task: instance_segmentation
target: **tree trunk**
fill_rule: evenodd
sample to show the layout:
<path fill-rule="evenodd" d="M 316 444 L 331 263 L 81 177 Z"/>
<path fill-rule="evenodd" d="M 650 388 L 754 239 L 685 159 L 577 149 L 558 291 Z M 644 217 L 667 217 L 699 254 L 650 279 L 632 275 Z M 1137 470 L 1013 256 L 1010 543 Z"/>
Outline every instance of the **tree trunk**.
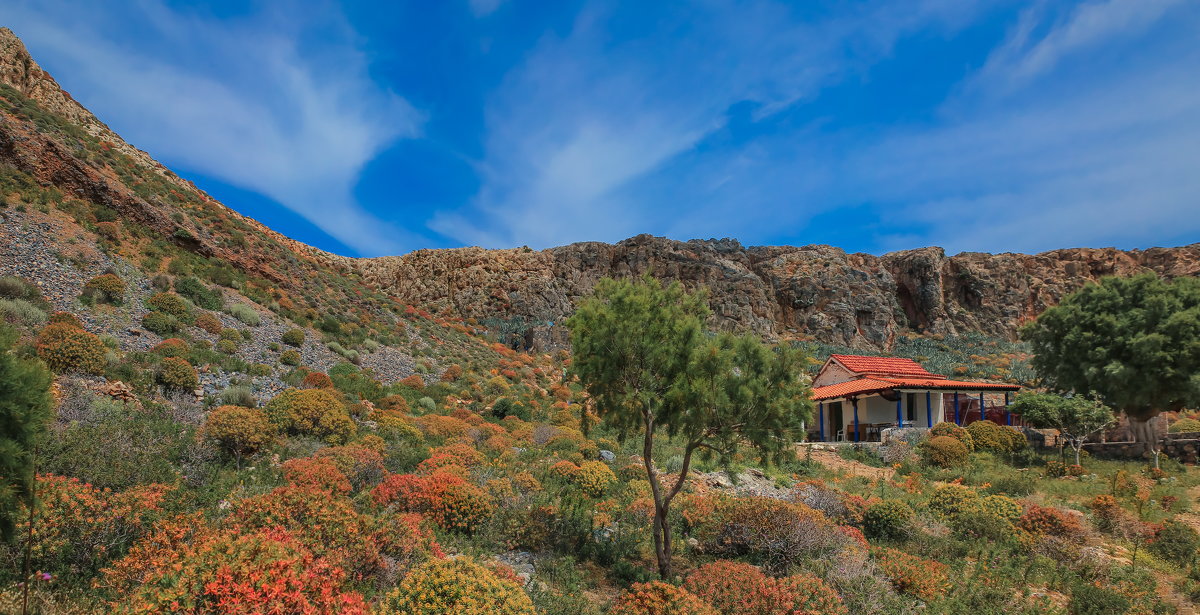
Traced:
<path fill-rule="evenodd" d="M 1146 417 L 1133 415 L 1126 411 L 1126 415 L 1129 422 L 1130 430 L 1135 442 L 1145 443 L 1149 451 L 1154 459 L 1155 467 L 1158 468 L 1158 459 L 1161 446 L 1159 439 L 1155 433 L 1151 422 L 1158 414 L 1157 412 Z"/>
<path fill-rule="evenodd" d="M 1075 457 L 1075 465 L 1081 465 L 1081 449 L 1083 444 L 1082 439 L 1073 440 L 1072 447 L 1074 451 Z"/>

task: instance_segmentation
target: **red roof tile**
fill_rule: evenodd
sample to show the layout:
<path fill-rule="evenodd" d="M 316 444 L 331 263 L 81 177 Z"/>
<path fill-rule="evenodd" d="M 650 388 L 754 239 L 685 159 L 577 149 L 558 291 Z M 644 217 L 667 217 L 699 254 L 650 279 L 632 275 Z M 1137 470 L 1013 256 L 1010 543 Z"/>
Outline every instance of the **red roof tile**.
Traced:
<path fill-rule="evenodd" d="M 830 358 L 836 360 L 852 372 L 860 374 L 906 377 L 912 376 L 921 377 L 940 377 L 939 375 L 933 374 L 913 360 L 905 358 L 853 355 L 834 354 Z"/>
<path fill-rule="evenodd" d="M 984 390 L 1001 391 L 1020 391 L 1020 386 L 1012 384 L 947 380 L 939 376 L 931 378 L 863 378 L 821 387 L 814 388 L 812 397 L 816 401 L 873 394 L 892 389 L 916 389 L 978 391 Z"/>

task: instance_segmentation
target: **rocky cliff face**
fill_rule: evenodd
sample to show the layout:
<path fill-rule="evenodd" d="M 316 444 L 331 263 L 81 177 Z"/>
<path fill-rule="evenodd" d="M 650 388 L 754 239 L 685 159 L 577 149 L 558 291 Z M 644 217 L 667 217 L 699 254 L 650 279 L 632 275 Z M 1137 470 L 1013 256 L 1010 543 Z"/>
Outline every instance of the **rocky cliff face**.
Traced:
<path fill-rule="evenodd" d="M 614 244 L 580 243 L 541 251 L 480 249 L 424 250 L 401 256 L 359 260 L 356 264 L 365 279 L 407 303 L 480 320 L 514 320 L 527 331 L 527 345 L 553 348 L 566 342 L 559 324 L 603 276 L 651 275 L 709 289 L 714 327 L 754 331 L 769 337 L 806 338 L 873 351 L 890 348 L 896 335 L 906 331 L 951 334 L 976 331 L 1013 339 L 1019 326 L 1085 283 L 1107 275 L 1129 275 L 1148 270 L 1167 277 L 1200 274 L 1200 245 L 1133 251 L 1110 249 L 1065 249 L 1035 255 L 967 253 L 949 257 L 939 248 L 926 248 L 883 255 L 851 254 L 829 246 L 781 247 L 743 247 L 736 240 L 676 241 L 643 235 Z"/>

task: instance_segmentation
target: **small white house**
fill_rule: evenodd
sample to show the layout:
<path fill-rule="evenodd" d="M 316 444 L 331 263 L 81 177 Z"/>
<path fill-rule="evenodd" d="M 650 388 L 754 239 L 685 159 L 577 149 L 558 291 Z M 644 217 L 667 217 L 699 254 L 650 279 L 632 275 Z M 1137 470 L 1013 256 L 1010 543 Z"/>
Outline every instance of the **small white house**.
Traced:
<path fill-rule="evenodd" d="M 930 427 L 939 422 L 952 421 L 961 425 L 985 418 L 1001 424 L 1013 424 L 1013 417 L 1007 409 L 1010 394 L 1021 389 L 1016 384 L 956 381 L 928 371 L 913 360 L 901 358 L 834 354 L 824 364 L 814 379 L 813 399 L 817 404 L 817 424 L 809 438 L 821 441 L 878 441 L 881 430 L 890 427 Z"/>

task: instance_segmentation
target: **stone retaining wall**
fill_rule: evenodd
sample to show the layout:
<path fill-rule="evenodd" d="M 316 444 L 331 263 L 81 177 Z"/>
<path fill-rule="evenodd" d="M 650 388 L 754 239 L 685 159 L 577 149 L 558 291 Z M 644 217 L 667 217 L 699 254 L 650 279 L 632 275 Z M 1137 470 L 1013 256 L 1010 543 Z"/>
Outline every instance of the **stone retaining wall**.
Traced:
<path fill-rule="evenodd" d="M 1162 454 L 1183 463 L 1195 464 L 1200 456 L 1200 432 L 1166 434 L 1161 440 Z M 1090 454 L 1098 458 L 1109 459 L 1150 459 L 1151 455 L 1145 443 L 1128 442 L 1107 442 L 1103 443 L 1085 443 L 1083 447 Z"/>

